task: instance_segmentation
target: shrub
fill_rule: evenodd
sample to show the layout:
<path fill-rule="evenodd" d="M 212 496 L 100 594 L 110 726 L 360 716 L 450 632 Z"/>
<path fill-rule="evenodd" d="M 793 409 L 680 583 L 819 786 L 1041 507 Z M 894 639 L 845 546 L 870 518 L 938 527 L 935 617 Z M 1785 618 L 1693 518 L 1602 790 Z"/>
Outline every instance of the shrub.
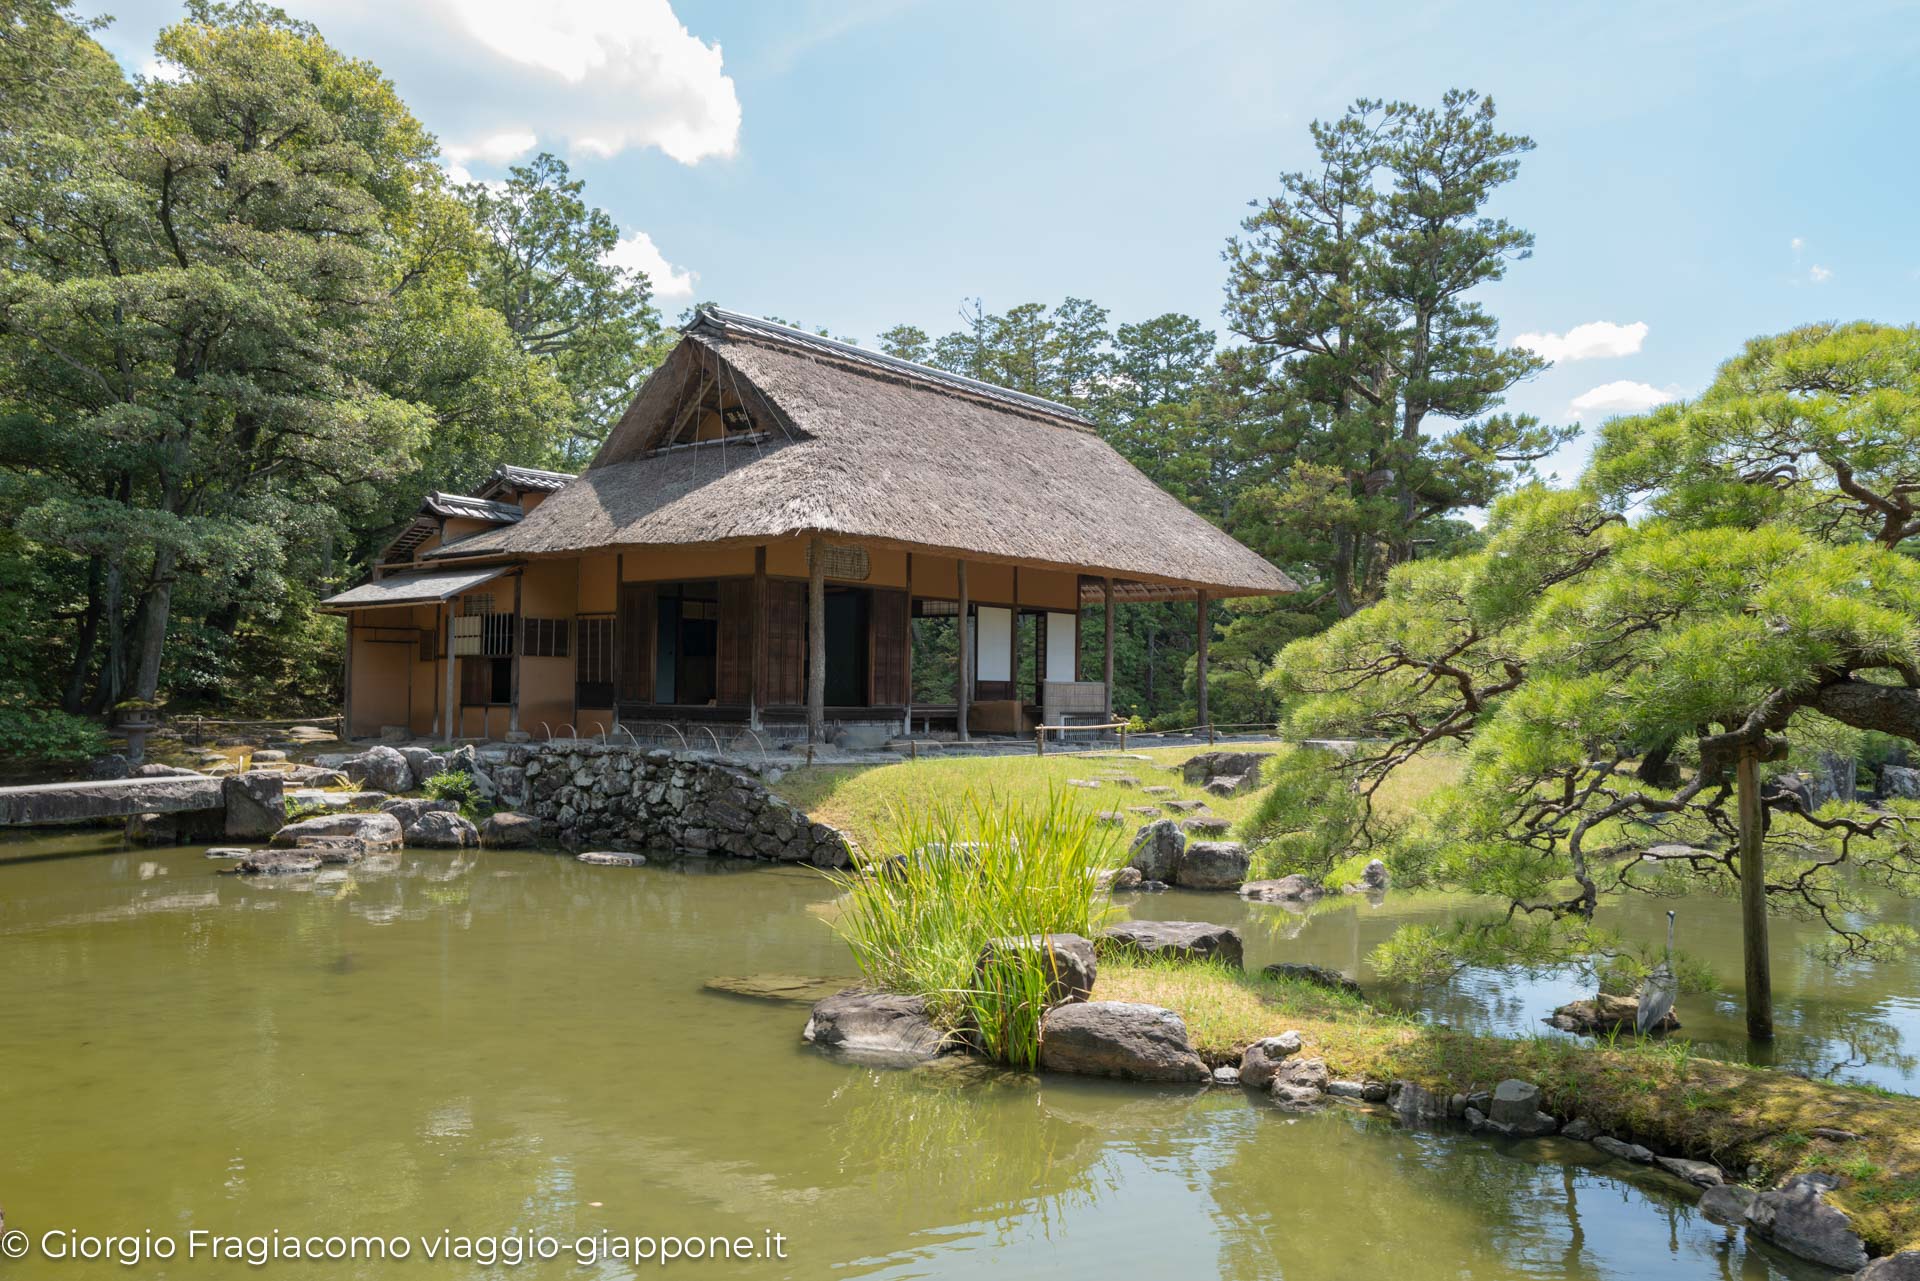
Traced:
<path fill-rule="evenodd" d="M 472 775 L 463 771 L 443 771 L 428 778 L 422 788 L 429 798 L 454 802 L 462 815 L 470 820 L 478 819 L 482 803 L 477 785 Z"/>
<path fill-rule="evenodd" d="M 31 702 L 21 694 L 0 695 L 0 761 L 10 766 L 65 765 L 87 761 L 103 753 L 107 745 L 106 735 L 96 723 L 85 718 Z"/>
<path fill-rule="evenodd" d="M 1032 1067 L 1037 1058 L 1039 1025 L 1051 968 L 1044 948 L 1003 949 L 985 974 L 975 977 L 978 960 L 991 940 L 1066 932 L 1092 938 L 1110 910 L 1099 894 L 1097 873 L 1119 861 L 1113 830 L 1096 824 L 1091 813 L 1060 792 L 1050 792 L 1043 804 L 1001 804 L 991 794 L 894 813 L 880 843 L 851 873 L 829 873 L 847 896 L 836 928 L 849 944 L 862 975 L 881 988 L 923 996 L 936 1022 L 954 1032 L 973 1029 L 987 1055 L 1019 1066 Z"/>

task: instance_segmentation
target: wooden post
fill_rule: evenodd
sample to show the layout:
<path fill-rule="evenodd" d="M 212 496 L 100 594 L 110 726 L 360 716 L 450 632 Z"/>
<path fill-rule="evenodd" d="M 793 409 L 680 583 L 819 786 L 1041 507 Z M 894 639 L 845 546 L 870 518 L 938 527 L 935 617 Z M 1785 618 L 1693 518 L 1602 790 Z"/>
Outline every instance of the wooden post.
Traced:
<path fill-rule="evenodd" d="M 346 626 L 346 659 L 343 677 L 343 709 L 340 738 L 349 741 L 352 730 L 352 708 L 355 618 L 354 612 L 348 612 Z"/>
<path fill-rule="evenodd" d="M 455 698 L 454 619 L 455 613 L 455 598 L 448 598 L 445 609 L 444 682 L 443 716 L 444 724 L 444 742 L 449 745 L 453 742 L 456 718 L 458 713 Z"/>
<path fill-rule="evenodd" d="M 607 736 L 612 737 L 612 731 L 620 727 L 620 680 L 625 677 L 620 667 L 620 651 L 626 648 L 626 638 L 619 633 L 626 624 L 626 552 L 614 551 L 612 559 L 612 723 L 607 730 Z M 577 723 L 573 733 L 585 737 Z"/>
<path fill-rule="evenodd" d="M 764 686 L 767 650 L 767 619 L 768 601 L 766 567 L 767 551 L 764 545 L 755 547 L 751 608 L 753 612 L 752 625 L 752 654 L 750 660 L 750 728 L 759 731 L 762 727 L 761 710 L 765 701 Z"/>
<path fill-rule="evenodd" d="M 1103 720 L 1109 722 L 1115 720 L 1113 687 L 1114 677 L 1115 609 L 1112 577 L 1108 576 L 1103 579 L 1104 632 L 1103 643 L 1104 650 L 1103 677 L 1105 688 L 1103 699 Z"/>
<path fill-rule="evenodd" d="M 512 639 L 513 651 L 510 662 L 510 689 L 509 734 L 518 733 L 520 726 L 521 659 L 524 648 L 525 630 L 522 602 L 522 587 L 524 571 L 514 574 Z"/>
<path fill-rule="evenodd" d="M 1769 1042 L 1774 1036 L 1763 844 L 1763 821 L 1759 775 L 1760 750 L 1755 745 L 1742 745 L 1737 758 L 1738 836 L 1743 934 L 1747 1028 L 1750 1039 Z"/>
<path fill-rule="evenodd" d="M 824 571 L 826 546 L 825 541 L 815 536 L 809 543 L 808 634 L 807 714 L 808 742 L 821 742 L 824 735 L 824 702 L 826 667 L 826 646 L 824 605 L 825 583 Z"/>
<path fill-rule="evenodd" d="M 913 669 L 913 641 L 914 637 L 912 607 L 913 593 L 912 589 L 913 553 L 907 552 L 905 558 L 905 587 L 907 610 L 904 665 L 906 698 L 903 710 L 903 734 L 910 739 L 912 735 Z"/>
<path fill-rule="evenodd" d="M 1211 742 L 1211 724 L 1208 706 L 1208 665 L 1209 631 L 1208 598 L 1205 591 L 1198 591 L 1197 596 L 1197 668 L 1198 690 L 1198 720 L 1201 725 L 1207 727 Z"/>
<path fill-rule="evenodd" d="M 956 560 L 958 599 L 958 678 L 956 686 L 957 729 L 959 741 L 970 741 L 968 728 L 972 659 L 972 648 L 969 630 L 969 595 L 966 561 Z"/>
<path fill-rule="evenodd" d="M 1035 733 L 1036 737 L 1036 755 L 1045 756 L 1045 724 L 1036 725 Z"/>

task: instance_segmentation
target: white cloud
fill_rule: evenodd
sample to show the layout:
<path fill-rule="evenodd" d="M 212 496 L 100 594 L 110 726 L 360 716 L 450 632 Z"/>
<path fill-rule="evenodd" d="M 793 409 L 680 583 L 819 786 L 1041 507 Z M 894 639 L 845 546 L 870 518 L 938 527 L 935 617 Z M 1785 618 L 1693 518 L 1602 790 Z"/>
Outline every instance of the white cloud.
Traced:
<path fill-rule="evenodd" d="M 446 144 L 443 149 L 449 160 L 461 164 L 476 160 L 495 166 L 504 165 L 531 152 L 538 143 L 537 134 L 521 129 L 499 132 L 468 143 Z"/>
<path fill-rule="evenodd" d="M 1642 382 L 1619 380 L 1596 386 L 1572 400 L 1568 411 L 1575 418 L 1585 418 L 1592 415 L 1609 416 L 1642 413 L 1678 398 L 1676 391 L 1659 389 Z"/>
<path fill-rule="evenodd" d="M 1826 267 L 1816 264 L 1811 267 L 1809 273 L 1809 279 L 1816 284 L 1824 283 L 1831 278 L 1832 272 Z"/>
<path fill-rule="evenodd" d="M 735 154 L 742 114 L 732 78 L 724 73 L 721 48 L 693 36 L 674 13 L 670 0 L 544 0 L 533 6 L 518 0 L 436 0 L 447 21 L 495 55 L 519 66 L 502 101 L 539 134 L 563 136 L 576 150 L 604 158 L 628 149 L 652 146 L 684 164 Z"/>
<path fill-rule="evenodd" d="M 645 231 L 636 230 L 620 238 L 606 260 L 623 268 L 644 272 L 652 284 L 653 295 L 656 300 L 692 297 L 697 279 L 697 273 L 671 265 Z"/>
<path fill-rule="evenodd" d="M 1557 362 L 1626 356 L 1640 351 L 1649 327 L 1644 321 L 1621 325 L 1602 320 L 1577 325 L 1564 334 L 1544 333 L 1523 333 L 1514 339 L 1515 345 L 1529 349 L 1547 359 Z"/>
<path fill-rule="evenodd" d="M 1805 243 L 1803 238 L 1796 236 L 1791 239 L 1790 243 L 1790 247 L 1792 251 L 1797 258 L 1803 250 Z"/>

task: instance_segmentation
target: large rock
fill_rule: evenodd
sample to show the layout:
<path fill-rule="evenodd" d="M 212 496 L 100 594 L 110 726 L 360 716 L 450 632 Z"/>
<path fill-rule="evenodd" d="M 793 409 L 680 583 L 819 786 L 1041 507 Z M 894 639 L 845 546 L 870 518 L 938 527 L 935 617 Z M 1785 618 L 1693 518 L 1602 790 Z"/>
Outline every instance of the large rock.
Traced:
<path fill-rule="evenodd" d="M 934 1058 L 943 1049 L 943 1038 L 928 1018 L 924 1000 L 916 996 L 848 989 L 816 1003 L 802 1034 L 806 1041 L 869 1062 L 911 1062 Z"/>
<path fill-rule="evenodd" d="M 1806 1259 L 1841 1271 L 1856 1271 L 1867 1266 L 1865 1246 L 1844 1213 L 1826 1202 L 1824 1194 L 1838 1185 L 1838 1177 L 1827 1174 L 1803 1174 L 1792 1177 L 1780 1188 L 1760 1193 L 1749 1206 L 1745 1216 L 1750 1229 L 1778 1247 Z"/>
<path fill-rule="evenodd" d="M 1541 1091 L 1535 1084 L 1518 1079 L 1500 1081 L 1493 1093 L 1486 1126 L 1498 1133 L 1519 1137 L 1532 1137 L 1555 1133 L 1559 1127 L 1554 1117 L 1540 1109 Z"/>
<path fill-rule="evenodd" d="M 1323 1101 L 1330 1082 L 1328 1070 L 1323 1060 L 1318 1058 L 1305 1059 L 1293 1058 L 1281 1064 L 1276 1071 L 1268 1088 L 1275 1101 L 1286 1107 L 1299 1109 L 1317 1106 Z"/>
<path fill-rule="evenodd" d="M 1318 900 L 1325 892 L 1319 884 L 1300 874 L 1290 874 L 1280 878 L 1246 881 L 1238 887 L 1240 895 L 1252 901 L 1290 903 L 1306 903 Z"/>
<path fill-rule="evenodd" d="M 1389 888 L 1390 880 L 1389 870 L 1383 860 L 1376 858 L 1369 861 L 1364 870 L 1361 884 L 1364 889 L 1370 892 L 1384 892 Z"/>
<path fill-rule="evenodd" d="M 1852 1281 L 1920 1281 L 1920 1251 L 1904 1251 L 1871 1261 L 1866 1267 L 1855 1274 Z"/>
<path fill-rule="evenodd" d="M 1591 1140 L 1593 1146 L 1613 1157 L 1638 1164 L 1650 1164 L 1653 1158 L 1652 1152 L 1643 1145 L 1629 1142 L 1610 1135 L 1598 1135 Z"/>
<path fill-rule="evenodd" d="M 1209 751 L 1188 758 L 1181 766 L 1184 782 L 1198 787 L 1217 777 L 1241 776 L 1246 778 L 1246 788 L 1258 787 L 1263 765 L 1272 753 L 1258 752 Z"/>
<path fill-rule="evenodd" d="M 342 767 L 349 776 L 360 779 L 363 786 L 369 789 L 390 793 L 406 792 L 415 786 L 413 770 L 406 758 L 396 748 L 385 745 L 378 745 L 347 759 Z"/>
<path fill-rule="evenodd" d="M 404 828 L 404 842 L 410 846 L 457 849 L 477 847 L 479 843 L 479 832 L 471 822 L 456 812 L 441 810 L 423 812 Z"/>
<path fill-rule="evenodd" d="M 1120 949 L 1145 955 L 1181 960 L 1218 959 L 1235 968 L 1243 966 L 1243 945 L 1239 933 L 1230 927 L 1209 922 L 1134 920 L 1114 925 L 1103 932 L 1103 939 Z"/>
<path fill-rule="evenodd" d="M 227 838 L 239 840 L 266 839 L 286 823 L 284 779 L 280 774 L 259 769 L 224 779 L 222 790 L 225 806 L 224 833 Z"/>
<path fill-rule="evenodd" d="M 409 797 L 388 799 L 379 804 L 379 809 L 394 816 L 402 825 L 403 829 L 409 828 L 417 820 L 424 815 L 437 812 L 458 813 L 458 804 L 452 800 L 433 798 L 419 798 Z"/>
<path fill-rule="evenodd" d="M 1404 1125 L 1424 1125 L 1446 1120 L 1451 1114 L 1451 1102 L 1448 1096 L 1436 1093 L 1414 1082 L 1398 1081 L 1389 1090 L 1389 1100 Z"/>
<path fill-rule="evenodd" d="M 1331 969 L 1310 963 L 1284 962 L 1266 965 L 1262 972 L 1264 977 L 1309 983 L 1358 996 L 1362 995 L 1362 990 L 1356 982 Z"/>
<path fill-rule="evenodd" d="M 1251 1088 L 1264 1089 L 1269 1086 L 1282 1065 L 1301 1050 L 1303 1042 L 1299 1031 L 1290 1030 L 1277 1036 L 1264 1038 L 1251 1044 L 1244 1049 L 1239 1069 L 1239 1082 Z"/>
<path fill-rule="evenodd" d="M 1241 843 L 1229 841 L 1192 841 L 1187 843 L 1176 863 L 1174 882 L 1184 888 L 1207 890 L 1237 890 L 1245 882 L 1249 865 L 1249 855 Z"/>
<path fill-rule="evenodd" d="M 1746 1213 L 1757 1195 L 1753 1189 L 1733 1184 L 1722 1184 L 1707 1188 L 1696 1207 L 1708 1221 L 1724 1226 L 1737 1227 L 1744 1225 Z"/>
<path fill-rule="evenodd" d="M 1889 764 L 1880 766 L 1878 778 L 1879 790 L 1887 797 L 1901 799 L 1920 799 L 1920 769 Z"/>
<path fill-rule="evenodd" d="M 974 973 L 976 986 L 983 990 L 993 990 L 992 972 L 1019 958 L 1042 955 L 1049 985 L 1044 1000 L 1047 1006 L 1087 1000 L 1095 983 L 1097 967 L 1094 945 L 1084 937 L 1069 932 L 1040 936 L 1006 937 L 988 941 L 977 959 Z"/>
<path fill-rule="evenodd" d="M 1698 1187 L 1705 1188 L 1723 1184 L 1726 1178 L 1718 1166 L 1711 1163 L 1681 1157 L 1660 1155 L 1654 1157 L 1654 1164 L 1674 1175 Z"/>
<path fill-rule="evenodd" d="M 539 819 L 512 811 L 500 811 L 488 816 L 480 826 L 480 838 L 482 846 L 511 849 L 526 848 L 537 843 L 542 832 Z"/>
<path fill-rule="evenodd" d="M 440 754 L 422 746 L 406 746 L 396 749 L 406 761 L 412 776 L 413 787 L 417 789 L 425 786 L 427 780 L 443 770 L 444 762 Z"/>
<path fill-rule="evenodd" d="M 296 850 L 273 850 L 253 851 L 240 860 L 236 867 L 240 873 L 248 875 L 286 875 L 310 873 L 319 869 L 323 861 L 317 850 L 300 849 Z"/>
<path fill-rule="evenodd" d="M 1143 879 L 1167 882 L 1173 880 L 1178 863 L 1187 843 L 1186 836 L 1173 821 L 1164 819 L 1143 826 L 1136 835 L 1129 852 L 1129 865 L 1138 870 Z"/>
<path fill-rule="evenodd" d="M 1062 1073 L 1152 1081 L 1207 1082 L 1211 1071 L 1189 1045 L 1185 1023 L 1173 1011 L 1147 1004 L 1124 1002 L 1083 1002 L 1056 1007 L 1043 1017 L 1039 1061 L 1043 1069 Z"/>
<path fill-rule="evenodd" d="M 273 844 L 280 846 L 297 846 L 303 837 L 345 836 L 362 840 L 371 848 L 388 848 L 400 845 L 403 839 L 403 828 L 394 816 L 383 813 L 346 813 L 317 816 L 282 827 L 272 836 Z"/>

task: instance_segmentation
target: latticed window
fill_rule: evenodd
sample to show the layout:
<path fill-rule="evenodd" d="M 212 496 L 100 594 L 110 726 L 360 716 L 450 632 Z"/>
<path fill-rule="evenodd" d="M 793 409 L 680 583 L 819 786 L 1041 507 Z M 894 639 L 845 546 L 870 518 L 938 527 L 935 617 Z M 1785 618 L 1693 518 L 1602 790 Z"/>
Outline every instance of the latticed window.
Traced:
<path fill-rule="evenodd" d="M 477 615 L 471 614 L 453 619 L 454 653 L 461 657 L 500 657 L 511 656 L 513 652 L 514 615 L 510 614 L 487 613 Z"/>
<path fill-rule="evenodd" d="M 583 708 L 606 708 L 614 705 L 614 620 L 612 616 L 582 617 L 576 619 L 578 652 L 576 658 L 576 704 Z"/>
<path fill-rule="evenodd" d="M 538 618 L 528 617 L 524 623 L 524 653 L 526 657 L 567 657 L 570 653 L 570 624 L 572 619 Z"/>

